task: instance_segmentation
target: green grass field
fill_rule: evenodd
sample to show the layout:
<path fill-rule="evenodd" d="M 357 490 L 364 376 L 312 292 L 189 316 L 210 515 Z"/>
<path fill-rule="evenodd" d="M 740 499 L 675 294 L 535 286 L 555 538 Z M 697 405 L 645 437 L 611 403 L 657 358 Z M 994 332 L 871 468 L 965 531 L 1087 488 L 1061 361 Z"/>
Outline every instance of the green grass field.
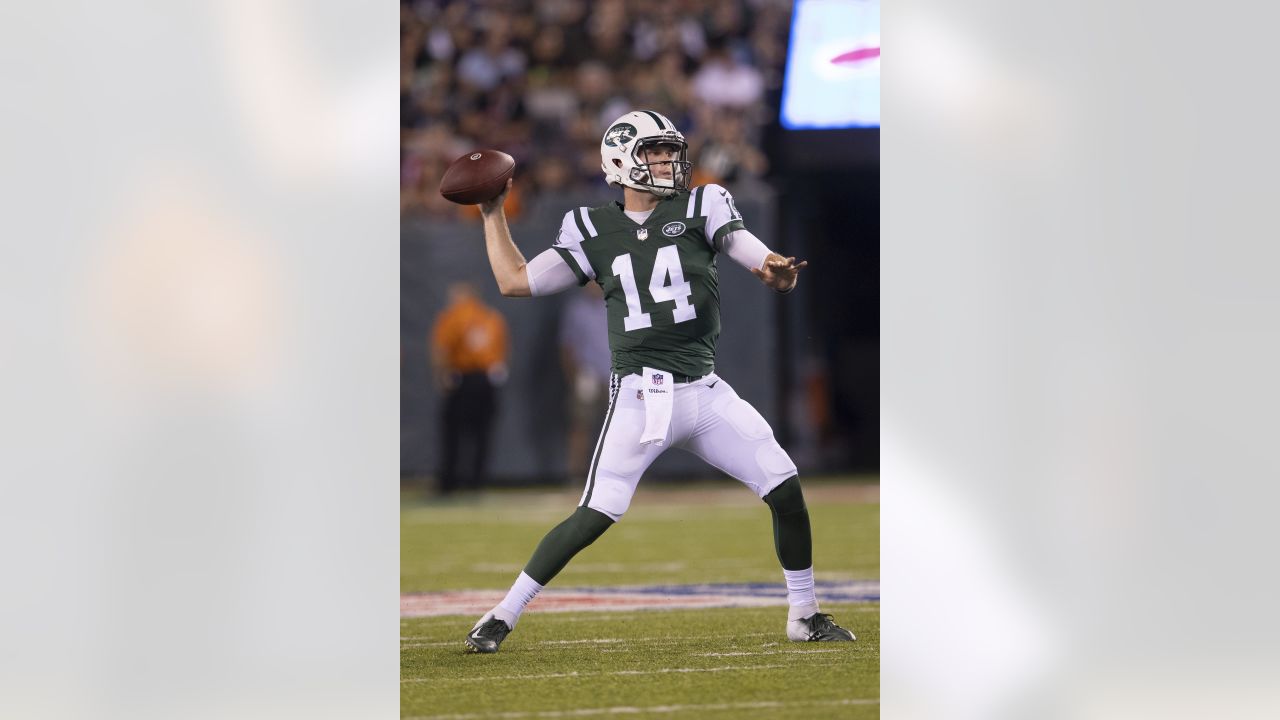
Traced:
<path fill-rule="evenodd" d="M 644 715 L 656 717 L 791 718 L 871 718 L 879 715 L 879 603 L 823 604 L 823 609 L 859 636 L 855 643 L 789 643 L 784 637 L 785 607 L 584 612 L 539 612 L 536 600 L 496 655 L 465 654 L 462 639 L 477 617 L 471 614 L 402 619 L 402 716 L 429 718 L 534 718 Z M 781 584 L 768 509 L 750 493 L 728 480 L 679 489 L 663 486 L 639 491 L 626 517 L 578 557 L 553 582 L 551 588 L 697 583 L 758 582 Z M 565 492 L 504 491 L 463 504 L 437 505 L 406 492 L 402 505 L 401 532 L 402 593 L 459 590 L 505 591 L 542 535 L 571 512 L 578 499 L 577 489 Z M 877 579 L 879 574 L 878 492 L 875 485 L 806 481 L 805 488 L 814 530 L 816 574 L 819 580 Z"/>

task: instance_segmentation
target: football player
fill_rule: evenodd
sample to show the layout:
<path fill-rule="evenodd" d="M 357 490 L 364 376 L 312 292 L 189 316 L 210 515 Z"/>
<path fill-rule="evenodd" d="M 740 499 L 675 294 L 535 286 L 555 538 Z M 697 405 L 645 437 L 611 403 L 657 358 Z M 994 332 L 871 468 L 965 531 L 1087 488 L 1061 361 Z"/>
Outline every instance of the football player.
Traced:
<path fill-rule="evenodd" d="M 649 110 L 628 112 L 610 125 L 600 144 L 605 181 L 623 189 L 623 202 L 567 212 L 553 246 L 527 262 L 512 240 L 503 209 L 506 192 L 481 206 L 488 257 L 501 293 L 511 297 L 544 296 L 596 281 L 605 294 L 613 372 L 606 418 L 592 458 L 578 508 L 544 537 L 505 598 L 478 621 L 464 641 L 472 652 L 494 653 L 517 623 L 525 607 L 571 560 L 625 514 L 642 474 L 667 447 L 682 447 L 737 479 L 761 497 L 773 514 L 775 546 L 787 587 L 789 607 L 786 635 L 792 641 L 852 641 L 855 636 L 820 611 L 814 588 L 810 523 L 795 466 L 762 416 L 713 371 L 720 324 L 716 258 L 723 254 L 753 272 L 765 285 L 782 294 L 793 290 L 804 263 L 772 252 L 746 228 L 728 190 L 715 184 L 688 189 L 691 170 L 685 139 L 668 118 Z"/>

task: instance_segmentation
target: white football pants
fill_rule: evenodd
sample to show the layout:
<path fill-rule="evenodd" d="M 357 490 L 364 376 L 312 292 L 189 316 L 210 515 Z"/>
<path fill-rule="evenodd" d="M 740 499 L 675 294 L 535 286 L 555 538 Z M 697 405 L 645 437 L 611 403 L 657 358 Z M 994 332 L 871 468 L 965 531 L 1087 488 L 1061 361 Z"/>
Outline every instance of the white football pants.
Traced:
<path fill-rule="evenodd" d="M 726 382 L 713 373 L 692 383 L 679 383 L 675 385 L 671 421 L 664 445 L 639 443 L 646 421 L 642 375 L 634 374 L 612 380 L 609 410 L 589 468 L 587 483 L 580 504 L 603 513 L 616 521 L 625 513 L 643 473 L 667 448 L 676 447 L 689 451 L 743 483 L 762 498 L 787 479 L 797 474 L 796 466 L 777 442 L 767 421 Z"/>

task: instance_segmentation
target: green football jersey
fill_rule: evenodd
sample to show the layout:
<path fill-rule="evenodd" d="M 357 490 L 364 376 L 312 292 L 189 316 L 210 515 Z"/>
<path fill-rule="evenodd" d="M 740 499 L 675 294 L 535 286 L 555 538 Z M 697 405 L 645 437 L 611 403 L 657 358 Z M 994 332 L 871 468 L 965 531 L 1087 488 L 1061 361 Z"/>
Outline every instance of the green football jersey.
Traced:
<path fill-rule="evenodd" d="M 745 227 L 729 192 L 712 183 L 661 200 L 644 223 L 636 223 L 624 214 L 622 202 L 595 208 L 580 208 L 567 212 L 554 248 L 577 276 L 580 286 L 594 279 L 604 288 L 613 370 L 623 375 L 648 367 L 697 378 L 713 371 L 716 345 L 720 329 L 716 256 L 727 233 Z"/>

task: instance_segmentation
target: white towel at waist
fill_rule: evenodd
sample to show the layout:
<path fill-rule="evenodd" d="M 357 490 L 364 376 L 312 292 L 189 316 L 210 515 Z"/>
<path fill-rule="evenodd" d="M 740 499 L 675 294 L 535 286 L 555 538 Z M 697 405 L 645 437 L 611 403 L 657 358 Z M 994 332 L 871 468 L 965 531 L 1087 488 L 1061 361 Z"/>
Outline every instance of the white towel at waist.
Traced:
<path fill-rule="evenodd" d="M 644 367 L 642 374 L 642 386 L 646 419 L 644 429 L 640 439 L 640 445 L 655 443 L 659 446 L 665 445 L 671 422 L 673 405 L 674 379 L 670 372 Z"/>

